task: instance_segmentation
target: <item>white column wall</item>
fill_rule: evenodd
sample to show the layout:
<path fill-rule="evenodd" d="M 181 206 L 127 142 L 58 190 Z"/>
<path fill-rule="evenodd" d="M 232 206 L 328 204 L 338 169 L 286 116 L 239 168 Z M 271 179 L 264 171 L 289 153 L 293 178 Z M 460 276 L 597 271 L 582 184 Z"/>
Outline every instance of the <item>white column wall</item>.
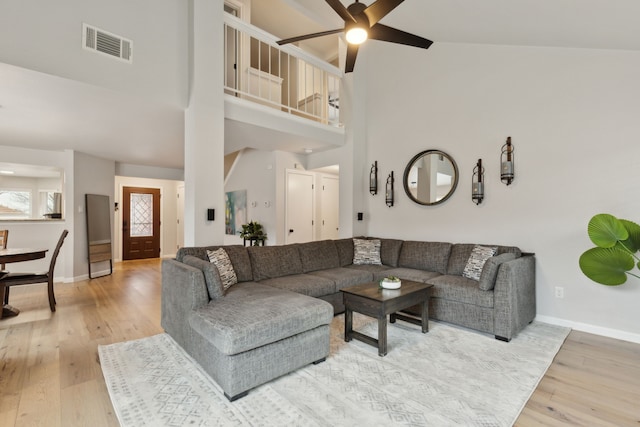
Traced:
<path fill-rule="evenodd" d="M 185 246 L 193 246 L 223 243 L 224 237 L 224 107 L 222 86 L 223 78 L 223 64 L 220 60 L 220 54 L 223 50 L 223 0 L 189 0 L 189 13 L 191 22 L 189 38 L 190 70 L 189 101 L 185 117 Z M 209 208 L 215 209 L 215 221 L 207 221 L 207 212 Z"/>

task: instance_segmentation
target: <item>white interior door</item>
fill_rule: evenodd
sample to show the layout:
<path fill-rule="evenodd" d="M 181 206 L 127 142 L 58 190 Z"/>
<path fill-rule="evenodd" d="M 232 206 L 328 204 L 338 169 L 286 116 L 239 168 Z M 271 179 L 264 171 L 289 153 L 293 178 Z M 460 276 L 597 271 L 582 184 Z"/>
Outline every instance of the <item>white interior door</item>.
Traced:
<path fill-rule="evenodd" d="M 314 240 L 314 232 L 313 234 L 314 222 L 313 214 L 314 206 L 314 175 L 305 171 L 291 170 L 287 170 L 286 174 L 286 207 L 285 230 L 285 243 L 302 243 Z"/>
<path fill-rule="evenodd" d="M 336 177 L 331 177 L 323 176 L 321 180 L 321 222 L 320 227 L 322 240 L 329 239 L 337 239 L 339 236 L 339 179 Z"/>

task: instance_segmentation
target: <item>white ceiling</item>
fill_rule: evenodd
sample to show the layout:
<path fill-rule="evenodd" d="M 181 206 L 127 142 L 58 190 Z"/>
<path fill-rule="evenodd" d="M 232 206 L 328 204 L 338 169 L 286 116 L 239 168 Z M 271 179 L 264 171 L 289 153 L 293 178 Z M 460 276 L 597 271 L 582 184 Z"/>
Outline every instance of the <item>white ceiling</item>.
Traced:
<path fill-rule="evenodd" d="M 181 108 L 144 100 L 125 94 L 0 63 L 0 145 L 16 146 L 54 150 L 71 149 L 125 163 L 176 168 L 183 168 L 184 113 Z M 431 39 L 436 43 L 473 43 L 604 49 L 622 49 L 640 51 L 640 0 L 407 0 L 385 18 L 382 23 Z M 255 23 L 280 37 L 286 37 L 341 27 L 343 23 L 331 8 L 322 0 L 254 0 L 252 9 Z M 336 45 L 335 38 L 327 37 L 312 46 L 320 56 L 327 58 Z"/>

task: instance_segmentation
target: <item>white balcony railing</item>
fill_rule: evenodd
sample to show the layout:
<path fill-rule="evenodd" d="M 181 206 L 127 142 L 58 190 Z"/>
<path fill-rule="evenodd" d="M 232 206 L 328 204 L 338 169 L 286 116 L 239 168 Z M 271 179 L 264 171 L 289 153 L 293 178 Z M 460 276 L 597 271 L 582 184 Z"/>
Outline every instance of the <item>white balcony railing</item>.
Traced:
<path fill-rule="evenodd" d="M 224 67 L 225 65 L 224 84 L 225 93 L 275 108 L 288 113 L 333 126 L 340 126 L 339 113 L 339 97 L 340 81 L 343 75 L 341 70 L 319 59 L 292 45 L 278 46 L 276 37 L 229 14 L 225 14 L 224 32 L 225 36 Z"/>

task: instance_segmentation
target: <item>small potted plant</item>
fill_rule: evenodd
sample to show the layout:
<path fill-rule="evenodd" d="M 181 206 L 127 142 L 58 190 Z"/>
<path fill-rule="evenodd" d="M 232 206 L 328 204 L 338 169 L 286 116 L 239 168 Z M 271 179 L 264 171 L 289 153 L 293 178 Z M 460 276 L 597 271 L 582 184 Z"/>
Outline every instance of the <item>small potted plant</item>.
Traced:
<path fill-rule="evenodd" d="M 246 242 L 249 241 L 251 246 L 264 245 L 264 241 L 267 240 L 267 235 L 264 231 L 262 225 L 256 221 L 251 221 L 248 223 L 242 225 L 242 229 L 239 233 L 241 238 L 243 238 L 246 246 Z"/>
<path fill-rule="evenodd" d="M 380 287 L 387 289 L 397 289 L 401 287 L 401 280 L 397 277 L 389 275 L 382 279 L 380 283 Z"/>

